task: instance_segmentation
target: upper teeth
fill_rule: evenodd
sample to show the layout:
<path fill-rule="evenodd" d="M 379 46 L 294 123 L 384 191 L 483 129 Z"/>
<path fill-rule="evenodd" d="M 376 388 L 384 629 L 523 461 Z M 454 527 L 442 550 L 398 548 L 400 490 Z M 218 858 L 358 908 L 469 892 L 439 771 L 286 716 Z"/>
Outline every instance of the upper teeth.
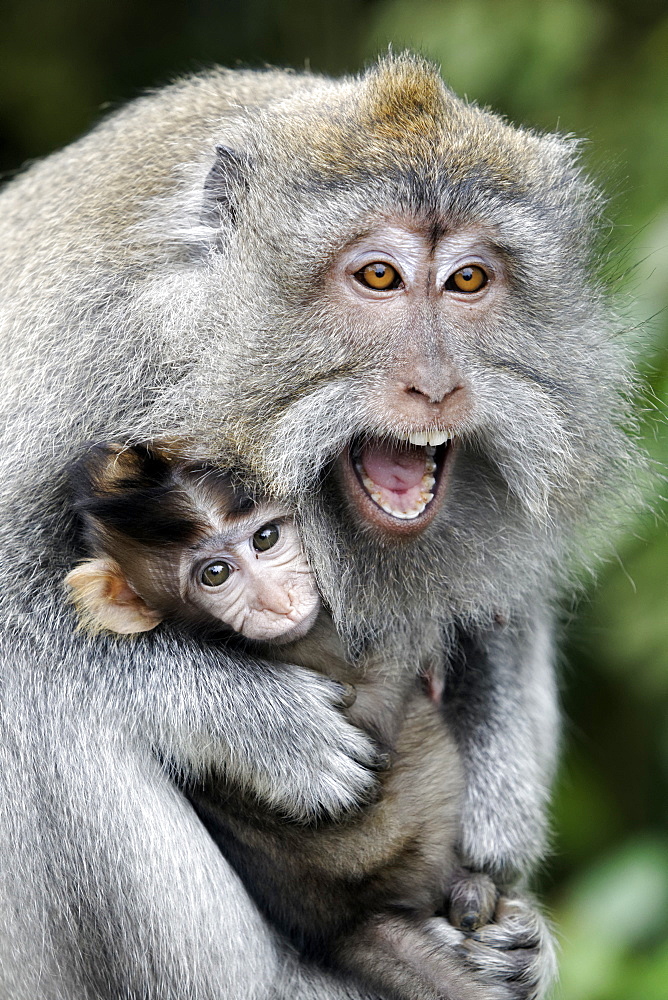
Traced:
<path fill-rule="evenodd" d="M 445 432 L 415 432 L 409 435 L 409 440 L 411 444 L 421 446 L 438 446 L 445 443 L 450 440 L 450 435 Z"/>

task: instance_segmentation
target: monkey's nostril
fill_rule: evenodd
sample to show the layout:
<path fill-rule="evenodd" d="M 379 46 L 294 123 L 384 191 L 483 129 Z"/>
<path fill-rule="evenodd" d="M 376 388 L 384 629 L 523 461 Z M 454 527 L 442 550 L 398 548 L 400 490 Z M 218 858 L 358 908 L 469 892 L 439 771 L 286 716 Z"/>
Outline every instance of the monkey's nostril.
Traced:
<path fill-rule="evenodd" d="M 442 396 L 436 397 L 437 394 L 427 391 L 416 386 L 406 387 L 406 392 L 410 395 L 417 396 L 431 403 L 436 403 L 441 402 Z"/>
<path fill-rule="evenodd" d="M 416 386 L 407 386 L 405 390 L 407 394 L 419 397 L 423 400 L 433 405 L 440 405 L 447 399 L 455 394 L 463 386 L 455 385 L 441 389 L 440 387 L 430 390 L 426 388 L 420 388 Z"/>
<path fill-rule="evenodd" d="M 423 385 L 424 386 L 407 384 L 404 385 L 404 392 L 409 396 L 418 397 L 422 403 L 427 403 L 431 406 L 440 406 L 458 393 L 458 392 L 465 387 L 458 382 L 448 382 L 447 384 Z"/>

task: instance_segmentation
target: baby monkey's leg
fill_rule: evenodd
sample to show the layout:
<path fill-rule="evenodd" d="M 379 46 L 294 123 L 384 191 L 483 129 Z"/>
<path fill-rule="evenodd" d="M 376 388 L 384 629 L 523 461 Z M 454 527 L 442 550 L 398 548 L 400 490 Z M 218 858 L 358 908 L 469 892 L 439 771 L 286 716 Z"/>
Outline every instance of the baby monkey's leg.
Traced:
<path fill-rule="evenodd" d="M 418 916 L 398 913 L 376 916 L 339 943 L 337 960 L 341 967 L 352 974 L 359 983 L 378 992 L 387 1000 L 487 1000 L 483 989 L 452 947 L 445 945 L 439 935 L 432 933 L 428 925 Z"/>

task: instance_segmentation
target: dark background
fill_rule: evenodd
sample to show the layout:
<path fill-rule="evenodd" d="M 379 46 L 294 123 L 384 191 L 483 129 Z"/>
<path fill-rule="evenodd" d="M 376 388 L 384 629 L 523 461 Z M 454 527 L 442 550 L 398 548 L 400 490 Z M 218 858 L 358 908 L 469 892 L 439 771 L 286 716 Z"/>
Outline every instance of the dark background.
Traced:
<path fill-rule="evenodd" d="M 662 422 L 668 389 L 668 7 L 659 0 L 380 0 L 191 0 L 4 0 L 0 15 L 0 170 L 10 172 L 27 160 L 49 152 L 84 131 L 108 108 L 179 75 L 218 61 L 230 65 L 291 65 L 328 73 L 355 72 L 379 51 L 411 45 L 442 64 L 444 76 L 457 91 L 538 128 L 573 132 L 588 139 L 585 152 L 590 167 L 611 196 L 606 269 L 618 287 L 622 314 L 635 335 L 648 393 L 642 402 L 648 447 L 659 463 L 668 459 L 668 438 Z M 566 717 L 564 758 L 554 808 L 554 853 L 539 880 L 562 938 L 562 997 L 572 1000 L 664 1000 L 668 995 L 668 537 L 659 478 L 652 513 L 637 518 L 616 542 L 618 557 L 598 568 L 598 588 L 588 579 L 584 599 L 564 612 L 567 640 L 562 672 Z"/>

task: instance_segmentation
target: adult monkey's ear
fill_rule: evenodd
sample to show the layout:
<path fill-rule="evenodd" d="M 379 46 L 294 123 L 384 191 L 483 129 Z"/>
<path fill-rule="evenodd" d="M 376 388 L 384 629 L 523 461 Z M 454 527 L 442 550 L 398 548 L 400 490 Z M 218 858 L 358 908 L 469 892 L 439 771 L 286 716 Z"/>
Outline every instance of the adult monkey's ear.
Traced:
<path fill-rule="evenodd" d="M 206 225 L 217 228 L 228 223 L 236 224 L 239 205 L 244 193 L 248 186 L 248 172 L 250 165 L 248 156 L 219 143 L 216 147 L 216 159 L 206 178 L 204 185 L 204 201 L 202 211 L 202 220 Z"/>

